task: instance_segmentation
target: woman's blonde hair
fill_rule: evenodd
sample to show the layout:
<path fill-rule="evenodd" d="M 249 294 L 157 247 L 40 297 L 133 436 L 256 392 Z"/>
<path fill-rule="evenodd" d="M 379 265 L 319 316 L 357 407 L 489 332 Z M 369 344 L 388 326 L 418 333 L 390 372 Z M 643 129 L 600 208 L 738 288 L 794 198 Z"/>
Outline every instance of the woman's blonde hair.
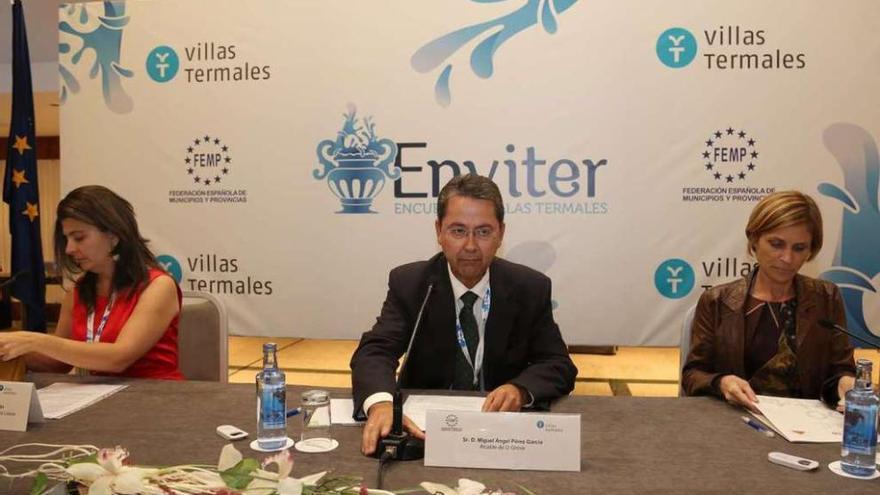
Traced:
<path fill-rule="evenodd" d="M 798 191 L 781 191 L 769 195 L 762 199 L 751 212 L 745 231 L 748 242 L 748 250 L 750 254 L 754 254 L 754 249 L 758 240 L 763 234 L 776 229 L 802 224 L 811 232 L 811 252 L 808 260 L 814 259 L 821 249 L 823 242 L 823 227 L 821 213 L 815 201 L 809 196 Z"/>

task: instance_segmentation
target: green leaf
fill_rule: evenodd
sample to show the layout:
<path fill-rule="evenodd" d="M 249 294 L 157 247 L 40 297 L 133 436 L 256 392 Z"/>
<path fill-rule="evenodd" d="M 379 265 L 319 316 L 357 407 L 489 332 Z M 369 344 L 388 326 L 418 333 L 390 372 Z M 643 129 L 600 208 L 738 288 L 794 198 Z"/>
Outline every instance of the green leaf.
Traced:
<path fill-rule="evenodd" d="M 36 477 L 30 491 L 30 495 L 41 495 L 46 488 L 48 484 L 48 478 L 45 473 L 39 472 Z"/>
<path fill-rule="evenodd" d="M 237 490 L 246 488 L 253 479 L 252 473 L 259 468 L 259 464 L 257 460 L 252 458 L 245 458 L 231 468 L 221 472 L 220 475 L 226 485 L 229 487 Z"/>

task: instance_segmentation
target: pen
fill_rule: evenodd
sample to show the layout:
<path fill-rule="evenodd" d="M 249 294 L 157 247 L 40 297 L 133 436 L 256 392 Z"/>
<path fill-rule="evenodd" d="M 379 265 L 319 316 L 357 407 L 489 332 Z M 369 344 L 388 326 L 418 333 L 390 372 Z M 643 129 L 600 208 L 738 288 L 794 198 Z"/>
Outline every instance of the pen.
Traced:
<path fill-rule="evenodd" d="M 760 423 L 746 416 L 741 416 L 741 420 L 748 426 L 770 438 L 775 437 L 775 433 L 764 426 Z"/>
<path fill-rule="evenodd" d="M 286 417 L 292 417 L 297 415 L 301 413 L 302 412 L 302 408 L 293 408 L 295 409 L 288 410 L 286 413 Z"/>

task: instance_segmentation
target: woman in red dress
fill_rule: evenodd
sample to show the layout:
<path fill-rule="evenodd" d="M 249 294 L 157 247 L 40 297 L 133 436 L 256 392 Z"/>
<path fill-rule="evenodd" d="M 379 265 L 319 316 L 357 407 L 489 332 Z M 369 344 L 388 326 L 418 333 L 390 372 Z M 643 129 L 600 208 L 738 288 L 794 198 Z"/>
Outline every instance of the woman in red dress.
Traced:
<path fill-rule="evenodd" d="M 140 234 L 131 204 L 104 186 L 83 186 L 70 192 L 58 205 L 54 239 L 56 260 L 66 276 L 76 284 L 63 300 L 57 328 L 53 334 L 14 332 L 0 334 L 0 359 L 8 360 L 24 354 L 29 370 L 67 372 L 73 366 L 94 374 L 178 380 L 183 379 L 178 367 L 177 328 L 182 294 L 175 280 L 162 270 Z"/>

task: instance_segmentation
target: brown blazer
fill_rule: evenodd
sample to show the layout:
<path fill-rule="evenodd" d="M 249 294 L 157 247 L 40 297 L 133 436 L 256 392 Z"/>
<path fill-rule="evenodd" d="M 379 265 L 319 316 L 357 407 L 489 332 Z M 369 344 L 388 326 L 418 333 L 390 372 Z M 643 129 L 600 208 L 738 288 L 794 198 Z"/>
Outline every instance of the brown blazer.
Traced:
<path fill-rule="evenodd" d="M 744 350 L 746 343 L 753 335 L 746 335 L 744 306 L 748 298 L 747 290 L 749 278 L 741 279 L 709 289 L 703 293 L 697 305 L 692 331 L 689 353 L 682 372 L 682 386 L 687 395 L 720 395 L 714 381 L 724 375 L 733 374 L 745 379 Z M 855 374 L 853 351 L 847 335 L 818 325 L 819 319 L 828 319 L 845 326 L 845 311 L 838 287 L 832 283 L 797 274 L 795 279 L 798 301 L 796 321 L 797 361 L 803 398 L 822 399 L 832 405 L 838 401 L 836 384 L 841 376 Z"/>

